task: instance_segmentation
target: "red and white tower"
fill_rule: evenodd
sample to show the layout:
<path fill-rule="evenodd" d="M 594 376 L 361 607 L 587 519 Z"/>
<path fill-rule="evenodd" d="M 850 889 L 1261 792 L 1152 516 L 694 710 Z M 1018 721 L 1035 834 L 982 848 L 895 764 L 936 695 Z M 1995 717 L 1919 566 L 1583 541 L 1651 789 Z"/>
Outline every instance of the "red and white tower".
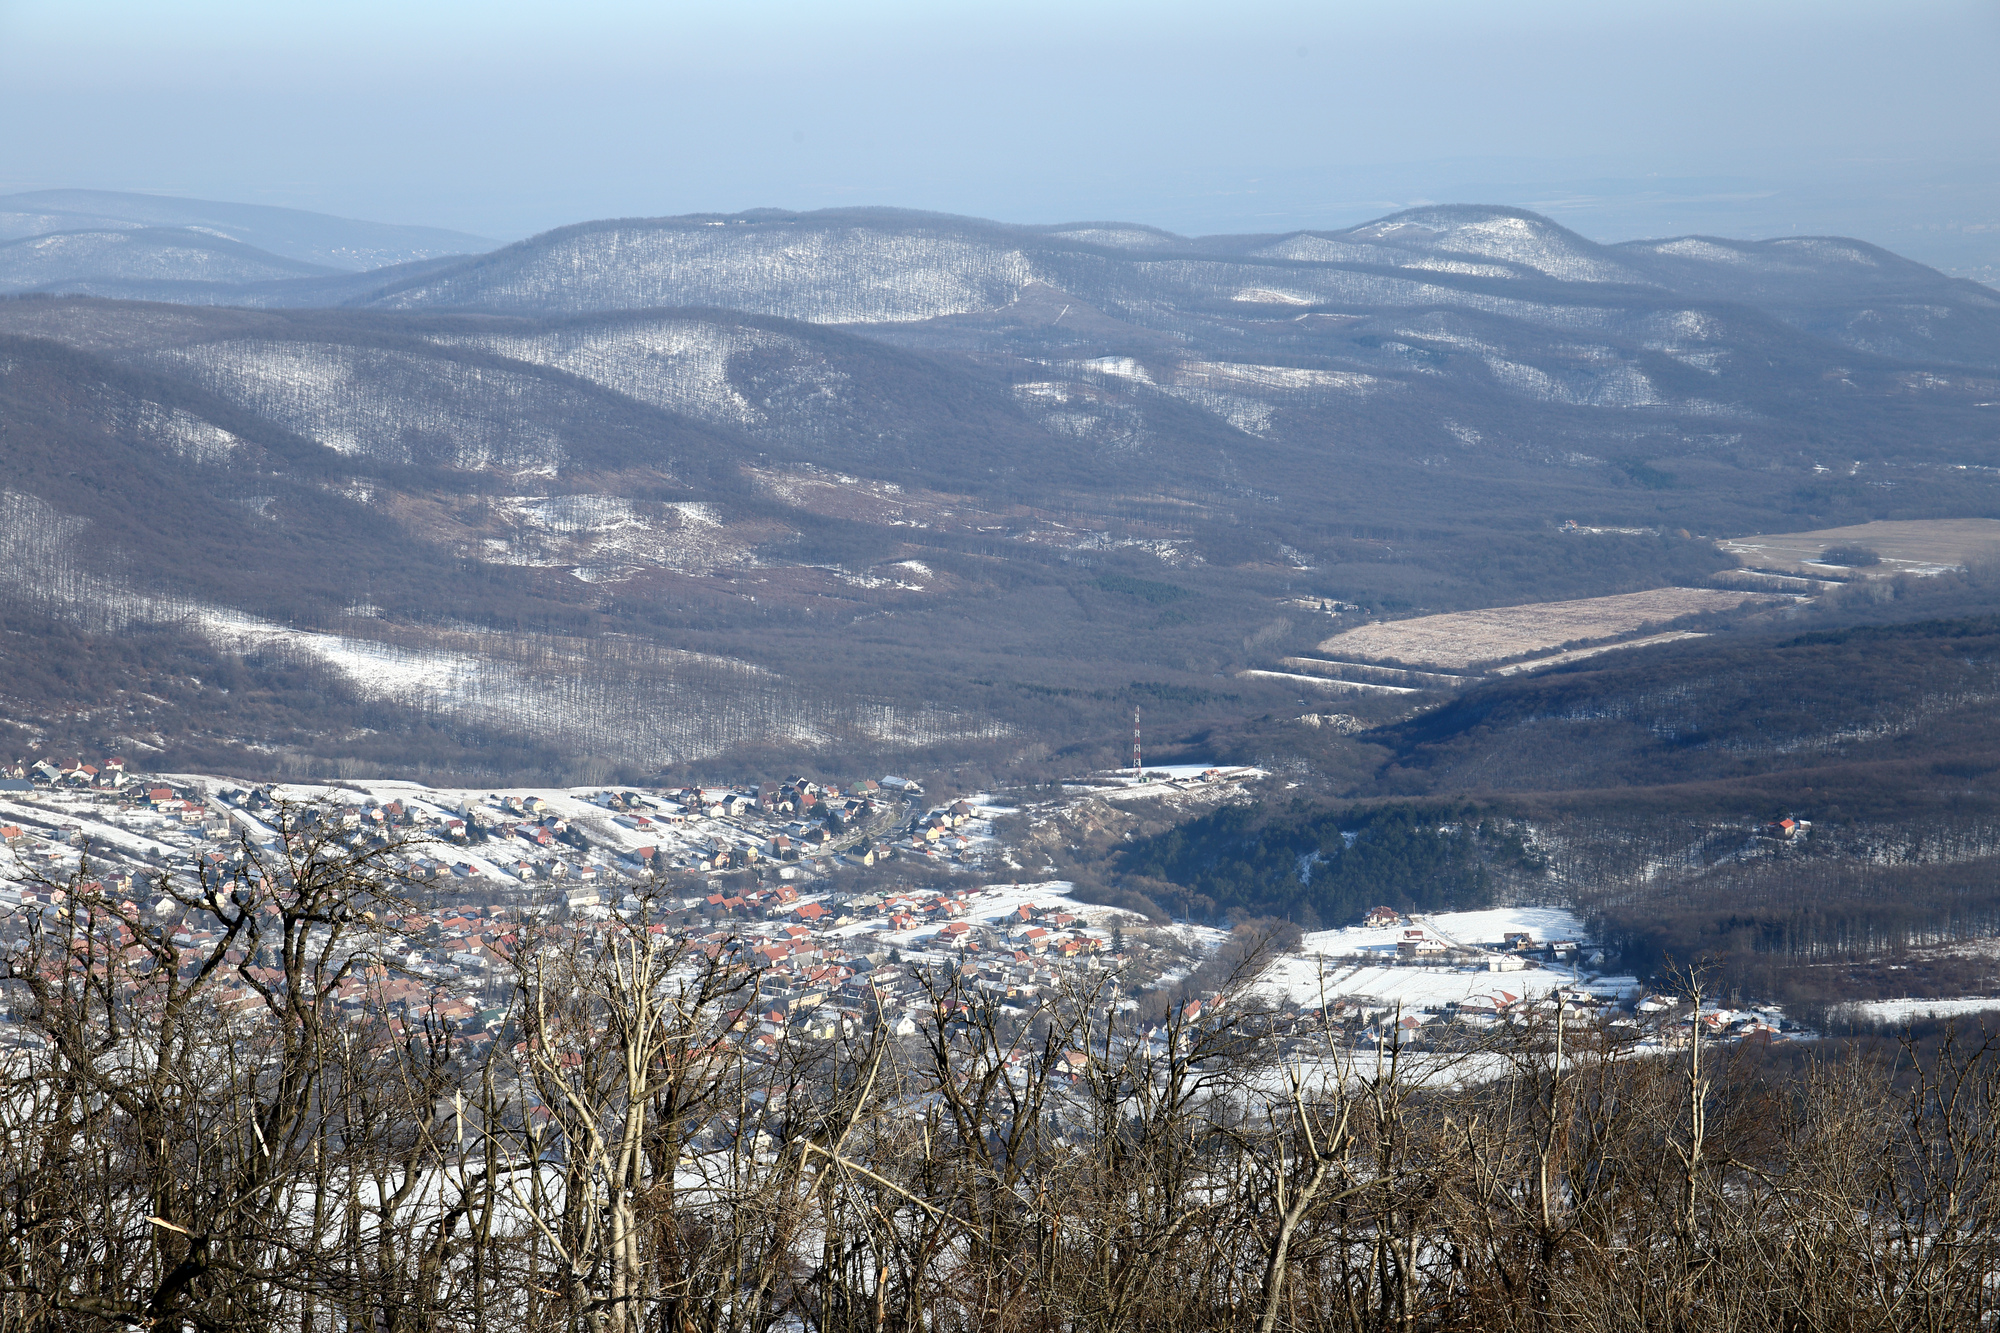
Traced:
<path fill-rule="evenodd" d="M 1136 776 L 1142 770 L 1141 749 L 1140 709 L 1135 705 L 1133 725 L 1132 746 L 1132 768 Z"/>

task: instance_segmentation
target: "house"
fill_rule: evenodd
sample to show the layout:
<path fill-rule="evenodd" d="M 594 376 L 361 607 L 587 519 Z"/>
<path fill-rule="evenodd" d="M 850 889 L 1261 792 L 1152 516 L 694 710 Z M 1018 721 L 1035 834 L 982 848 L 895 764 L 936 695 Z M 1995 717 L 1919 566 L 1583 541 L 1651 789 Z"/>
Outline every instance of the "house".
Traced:
<path fill-rule="evenodd" d="M 1781 841 L 1791 841 L 1809 832 L 1811 827 L 1810 822 L 1788 817 L 1766 824 L 1763 831 L 1764 836 Z"/>
<path fill-rule="evenodd" d="M 1502 942 L 1504 948 L 1515 951 L 1519 951 L 1532 948 L 1534 943 L 1532 933 L 1527 931 L 1509 931 L 1504 934 Z"/>

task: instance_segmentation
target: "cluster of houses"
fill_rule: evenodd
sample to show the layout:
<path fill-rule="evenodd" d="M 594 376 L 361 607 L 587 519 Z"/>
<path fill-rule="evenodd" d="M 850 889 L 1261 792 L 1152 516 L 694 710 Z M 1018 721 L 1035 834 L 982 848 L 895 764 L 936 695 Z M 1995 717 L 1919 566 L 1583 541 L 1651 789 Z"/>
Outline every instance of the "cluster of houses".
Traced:
<path fill-rule="evenodd" d="M 688 787 L 656 792 L 604 791 L 589 800 L 596 808 L 584 827 L 565 817 L 551 796 L 523 793 L 459 798 L 454 805 L 414 797 L 379 800 L 361 793 L 337 807 L 305 806 L 283 811 L 293 830 L 359 836 L 378 846 L 409 841 L 409 876 L 466 891 L 509 887 L 580 908 L 612 903 L 621 884 L 751 870 L 764 879 L 793 880 L 836 864 L 871 869 L 902 858 L 974 862 L 981 837 L 974 808 L 962 801 L 919 812 L 920 785 L 892 776 L 834 785 L 797 777 L 740 787 Z M 270 836 L 285 802 L 271 786 L 206 792 L 137 775 L 120 757 L 97 763 L 23 760 L 1 768 L 0 792 L 78 797 L 150 818 L 128 826 L 165 845 L 158 852 L 182 849 L 192 842 Z"/>
<path fill-rule="evenodd" d="M 416 909 L 382 925 L 373 962 L 346 981 L 334 999 L 342 1008 L 396 1024 L 445 1018 L 473 1042 L 492 1039 L 501 1024 L 524 922 L 542 934 L 623 929 L 610 918 L 639 916 L 689 949 L 757 973 L 757 1000 L 733 1020 L 745 1041 L 770 1052 L 795 1039 L 837 1036 L 886 1013 L 900 1029 L 927 1013 L 939 977 L 956 978 L 967 1004 L 981 999 L 1025 1010 L 1052 991 L 1115 964 L 1143 977 L 1155 971 L 1146 940 L 1092 926 L 1066 896 L 1002 888 L 917 888 L 891 882 L 896 861 L 959 854 L 984 837 L 981 812 L 965 800 L 922 808 L 915 785 L 894 778 L 840 786 L 793 779 L 744 787 L 455 797 L 407 787 L 329 804 L 290 807 L 272 787 L 203 789 L 137 774 L 116 759 L 97 764 L 22 763 L 0 839 L 48 882 L 18 884 L 11 897 L 24 910 L 61 908 L 63 871 L 89 842 L 95 883 L 133 908 L 174 924 L 176 941 L 192 949 L 216 937 L 157 890 L 157 875 L 196 866 L 226 876 L 284 849 L 281 839 L 332 836 L 355 848 L 388 847 L 418 836 L 401 856 Z M 1391 933 L 1395 961 L 1508 971 L 1576 958 L 1579 942 L 1512 931 L 1496 944 L 1463 945 L 1385 906 L 1362 924 Z M 1445 1031 L 1508 1022 L 1526 1011 L 1522 998 L 1497 985 L 1489 994 L 1430 1010 L 1391 1014 L 1352 1000 L 1293 1017 L 1300 1032 L 1336 1020 L 1362 1041 L 1380 1038 L 1390 1023 L 1401 1039 L 1424 1042 Z M 1769 1014 L 1713 1012 L 1681 1025 L 1731 1039 L 1779 1028 Z M 828 894 L 821 874 L 836 858 L 854 867 L 893 863 L 890 871 Z M 173 858 L 111 845 L 100 859 L 98 833 L 135 829 Z M 232 978 L 217 995 L 224 1009 L 261 1002 L 255 986 Z M 1577 1015 L 1612 1017 L 1603 1000 L 1580 989 L 1565 998 Z M 270 960 L 247 958 L 248 977 L 271 984 Z"/>
<path fill-rule="evenodd" d="M 217 938 L 157 886 L 160 874 L 258 875 L 310 840 L 330 837 L 354 849 L 390 849 L 420 914 L 383 924 L 378 962 L 356 972 L 336 997 L 342 1007 L 400 1022 L 413 1006 L 477 1039 L 495 1022 L 511 981 L 512 955 L 526 921 L 539 933 L 612 929 L 611 916 L 641 913 L 694 949 L 731 951 L 730 963 L 759 969 L 762 990 L 779 998 L 752 1023 L 764 1045 L 856 1021 L 859 986 L 894 999 L 912 984 L 902 956 L 953 970 L 1006 1002 L 1052 984 L 1064 968 L 1099 966 L 1107 944 L 1074 910 L 1009 901 L 1002 912 L 969 888 L 814 893 L 830 865 L 875 866 L 908 858 L 960 855 L 976 837 L 978 812 L 963 800 L 923 809 L 917 784 L 893 778 L 841 786 L 794 779 L 742 788 L 450 796 L 420 788 L 296 803 L 276 787 L 189 783 L 148 777 L 112 760 L 104 764 L 24 764 L 14 807 L 22 812 L 0 834 L 34 872 L 0 893 L 0 913 L 59 908 L 87 845 L 93 884 L 143 917 L 171 924 L 184 948 Z M 259 1003 L 256 987 L 233 976 L 215 994 L 225 1010 Z M 264 981 L 265 959 L 229 959 Z"/>
<path fill-rule="evenodd" d="M 1061 987 L 1068 976 L 1105 967 L 1109 941 L 1086 927 L 1079 916 L 1056 905 L 1020 904 L 995 916 L 983 916 L 980 890 L 954 890 L 940 893 L 859 895 L 825 903 L 773 904 L 775 928 L 762 935 L 718 928 L 695 937 L 694 944 L 710 957 L 738 961 L 759 970 L 758 1004 L 741 1016 L 741 1025 L 760 1048 L 775 1051 L 787 1040 L 851 1034 L 880 1015 L 901 1035 L 913 1032 L 919 1019 L 932 1011 L 939 986 L 956 981 L 958 1010 L 986 1001 L 1023 1012 Z"/>
<path fill-rule="evenodd" d="M 605 791 L 590 800 L 610 827 L 587 830 L 559 813 L 550 798 L 534 794 L 497 794 L 442 809 L 412 801 L 366 799 L 327 814 L 339 828 L 372 836 L 384 845 L 396 836 L 423 838 L 408 858 L 409 873 L 417 880 L 486 881 L 552 887 L 571 908 L 594 907 L 612 900 L 611 886 L 665 877 L 784 866 L 834 849 L 848 833 L 881 823 L 880 785 L 866 779 L 847 792 L 796 778 L 788 783 L 765 783 L 753 790 L 686 788 L 665 792 Z M 254 816 L 269 817 L 278 803 L 271 788 L 224 793 L 222 798 Z M 868 866 L 891 857 L 889 846 L 864 844 L 850 856 Z M 314 817 L 306 811 L 294 814 L 295 822 Z"/>
<path fill-rule="evenodd" d="M 1296 1038 L 1311 1041 L 1329 1027 L 1341 1029 L 1346 1040 L 1361 1048 L 1386 1043 L 1443 1049 L 1475 1047 L 1485 1030 L 1520 1025 L 1547 1025 L 1559 1007 L 1569 1031 L 1580 1034 L 1595 1028 L 1619 1040 L 1672 1049 L 1685 1047 L 1697 1029 L 1706 1041 L 1793 1041 L 1815 1035 L 1798 1027 L 1776 1006 L 1737 1010 L 1705 1005 L 1697 1012 L 1691 1004 L 1674 996 L 1648 995 L 1631 1004 L 1581 987 L 1561 987 L 1545 994 L 1519 994 L 1497 987 L 1486 994 L 1417 1008 L 1396 1008 L 1368 999 L 1344 999 L 1279 1017 L 1278 1028 Z"/>
<path fill-rule="evenodd" d="M 127 761 L 121 757 L 113 757 L 94 764 L 80 760 L 18 759 L 11 764 L 0 764 L 0 791 L 21 791 L 57 789 L 82 790 L 121 789 L 129 781 Z"/>
<path fill-rule="evenodd" d="M 1537 941 L 1530 930 L 1506 931 L 1497 948 L 1487 943 L 1466 944 L 1444 938 L 1390 906 L 1378 906 L 1365 915 L 1361 924 L 1368 929 L 1399 931 L 1394 948 L 1397 961 L 1482 966 L 1491 972 L 1521 971 L 1538 962 L 1569 963 L 1577 960 L 1581 943 L 1571 937 Z"/>

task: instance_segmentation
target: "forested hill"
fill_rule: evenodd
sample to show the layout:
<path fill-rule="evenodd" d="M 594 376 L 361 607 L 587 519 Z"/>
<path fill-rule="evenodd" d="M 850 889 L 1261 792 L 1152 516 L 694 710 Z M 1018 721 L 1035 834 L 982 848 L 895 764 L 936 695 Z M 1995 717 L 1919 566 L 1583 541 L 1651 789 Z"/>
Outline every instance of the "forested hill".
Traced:
<path fill-rule="evenodd" d="M 1991 753 L 1998 741 L 1992 707 L 2000 698 L 2000 616 L 1983 615 L 1896 625 L 1859 626 L 1789 635 L 1766 633 L 1698 640 L 1491 684 L 1369 737 L 1388 749 L 1379 780 L 1384 791 L 1464 792 L 1642 788 L 1835 767 L 1858 768 L 1913 760 L 1957 762 Z"/>
<path fill-rule="evenodd" d="M 587 222 L 460 262 L 409 236 L 397 269 L 349 272 L 299 219 L 244 214 L 237 232 L 93 197 L 35 203 L 109 210 L 95 223 L 0 242 L 0 289 L 40 293 L 0 300 L 0 497 L 19 558 L 0 565 L 0 604 L 89 635 L 143 627 L 253 673 L 306 664 L 372 716 L 363 729 L 273 702 L 265 726 L 189 730 L 211 702 L 168 710 L 133 676 L 116 714 L 76 711 L 59 689 L 0 686 L 0 747 L 101 751 L 145 739 L 182 766 L 299 777 L 444 728 L 458 757 L 551 755 L 555 773 L 740 772 L 744 765 L 965 765 L 1051 777 L 1114 762 L 1136 688 L 1158 735 L 1192 735 L 1307 706 L 1278 663 L 1312 653 L 1343 621 L 1701 585 L 1732 564 L 1714 538 L 1893 518 L 2000 514 L 2000 466 L 1990 405 L 2000 391 L 2000 296 L 1853 241 L 1596 244 L 1517 207 L 1425 207 L 1341 231 L 1198 239 L 1110 224 L 1028 227 L 868 209 Z M 1505 785 L 1486 773 L 1453 776 L 1446 737 L 1409 735 L 1395 792 Z M 20 638 L 7 651 L 35 663 L 57 647 Z"/>
<path fill-rule="evenodd" d="M 1132 846 L 1117 862 L 1111 885 L 1147 895 L 1164 909 L 1217 919 L 1285 915 L 1304 924 L 1349 925 L 1378 902 L 1407 910 L 1461 906 L 1491 895 L 1574 906 L 1626 966 L 1646 975 L 1673 963 L 1710 962 L 1721 985 L 1806 1007 L 1879 996 L 1964 994 L 2000 983 L 1984 945 L 2000 926 L 2000 614 L 1978 614 L 1782 631 L 1741 629 L 1487 685 L 1394 724 L 1331 739 L 1291 724 L 1290 734 L 1313 736 L 1328 777 L 1317 803 L 1291 794 L 1220 812 Z M 1992 604 L 1979 576 L 1907 594 L 1915 607 Z M 1788 816 L 1806 823 L 1791 837 L 1769 836 L 1768 823 Z"/>
<path fill-rule="evenodd" d="M 1497 878 L 1536 874 L 1540 867 L 1517 831 L 1468 805 L 1418 805 L 1276 813 L 1234 804 L 1136 844 L 1118 858 L 1118 872 L 1144 881 L 1155 902 L 1175 915 L 1213 921 L 1262 916 L 1282 917 L 1308 930 L 1348 924 L 1377 904 L 1403 911 L 1467 910 L 1490 903 Z"/>

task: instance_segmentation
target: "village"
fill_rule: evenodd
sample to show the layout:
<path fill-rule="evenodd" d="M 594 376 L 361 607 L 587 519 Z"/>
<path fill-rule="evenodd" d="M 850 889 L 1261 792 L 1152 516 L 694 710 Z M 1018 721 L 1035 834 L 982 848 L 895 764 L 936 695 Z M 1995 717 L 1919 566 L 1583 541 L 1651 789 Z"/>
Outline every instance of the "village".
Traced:
<path fill-rule="evenodd" d="M 18 763 L 0 771 L 0 830 L 12 862 L 0 871 L 0 935 L 21 932 L 32 913 L 58 914 L 80 881 L 113 896 L 137 919 L 173 927 L 173 942 L 193 951 L 218 939 L 215 925 L 162 884 L 261 876 L 310 839 L 376 857 L 393 875 L 402 908 L 349 942 L 366 960 L 334 994 L 348 1012 L 448 1022 L 470 1053 L 501 1036 L 516 983 L 513 959 L 528 936 L 547 944 L 641 926 L 695 967 L 705 959 L 744 969 L 756 979 L 733 1023 L 754 1049 L 775 1055 L 791 1042 L 851 1037 L 879 1021 L 910 1034 L 942 989 L 1022 1015 L 1061 992 L 1131 1011 L 1152 1039 L 1220 999 L 1190 982 L 1228 932 L 1077 901 L 1063 880 L 1027 881 L 992 824 L 1012 809 L 984 796 L 927 804 L 920 784 L 893 775 L 838 784 L 795 779 L 725 787 L 474 792 L 384 781 L 325 786 L 243 785 L 196 775 L 141 774 L 114 757 L 99 764 Z M 1305 936 L 1298 951 L 1264 961 L 1246 993 L 1267 1007 L 1262 1021 L 1303 1044 L 1336 1033 L 1355 1049 L 1387 1041 L 1442 1050 L 1465 1045 L 1480 1030 L 1557 1006 L 1574 1022 L 1640 1031 L 1670 1024 L 1657 1040 L 1671 1045 L 1698 1017 L 1628 977 L 1606 976 L 1573 915 L 1545 907 L 1407 917 L 1381 906 L 1355 926 Z M 1108 776 L 1077 791 L 1151 797 L 1189 789 L 1207 797 L 1259 776 L 1252 770 L 1193 770 Z M 1785 1040 L 1804 1035 L 1775 1010 L 1705 1007 L 1697 1021 L 1715 1037 Z M 239 950 L 212 993 L 219 1011 L 256 1006 L 284 974 Z"/>

